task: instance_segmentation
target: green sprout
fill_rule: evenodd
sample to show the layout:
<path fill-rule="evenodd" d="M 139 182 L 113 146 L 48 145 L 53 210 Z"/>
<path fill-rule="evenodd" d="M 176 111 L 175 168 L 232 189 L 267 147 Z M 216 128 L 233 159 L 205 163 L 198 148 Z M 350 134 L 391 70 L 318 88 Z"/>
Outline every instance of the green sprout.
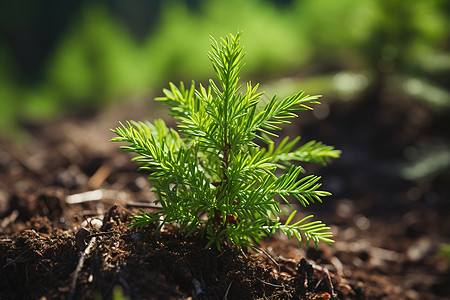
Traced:
<path fill-rule="evenodd" d="M 160 204 L 161 210 L 150 213 L 142 211 L 130 217 L 135 221 L 130 225 L 142 227 L 157 222 L 159 231 L 164 224 L 178 223 L 181 231 L 188 236 L 199 230 L 207 240 L 206 249 L 215 244 L 219 251 L 223 243 L 254 248 L 254 243 L 280 230 L 289 237 L 296 236 L 300 245 L 303 237 L 307 244 L 312 240 L 317 245 L 320 240 L 332 244 L 332 234 L 327 226 L 320 221 L 310 221 L 312 215 L 290 224 L 297 212 L 293 211 L 283 225 L 280 221 L 281 210 L 276 195 L 289 206 L 288 196 L 293 196 L 304 206 L 317 202 L 322 202 L 321 198 L 331 193 L 320 190 L 320 177 L 312 175 L 301 177 L 304 169 L 291 163 L 295 161 L 319 163 L 325 165 L 333 158 L 339 157 L 340 151 L 316 141 L 311 141 L 295 149 L 300 137 L 290 140 L 287 136 L 276 147 L 272 138 L 278 137 L 273 131 L 281 130 L 280 125 L 290 123 L 289 119 L 297 117 L 296 112 L 311 110 L 310 104 L 319 104 L 318 97 L 305 95 L 303 91 L 282 100 L 274 97 L 266 103 L 260 101 L 263 94 L 257 92 L 258 85 L 252 86 L 251 82 L 247 83 L 245 90 L 238 84 L 244 53 L 240 43 L 240 33 L 217 40 L 211 38 L 211 50 L 208 55 L 218 79 L 219 84 L 210 79 L 208 88 L 201 85 L 196 89 L 194 81 L 188 89 L 181 83 L 178 87 L 171 83 L 170 88 L 164 90 L 165 97 L 155 99 L 170 105 L 171 115 L 178 120 L 178 132 L 166 126 L 163 120 L 157 119 L 154 123 L 129 121 L 112 130 L 118 137 L 111 139 L 115 142 L 125 142 L 129 145 L 120 148 L 140 155 L 132 159 L 142 165 L 140 169 L 150 170 L 149 179 L 158 198 L 155 202 Z M 258 141 L 266 147 L 258 146 Z M 276 175 L 283 171 L 281 176 Z"/>

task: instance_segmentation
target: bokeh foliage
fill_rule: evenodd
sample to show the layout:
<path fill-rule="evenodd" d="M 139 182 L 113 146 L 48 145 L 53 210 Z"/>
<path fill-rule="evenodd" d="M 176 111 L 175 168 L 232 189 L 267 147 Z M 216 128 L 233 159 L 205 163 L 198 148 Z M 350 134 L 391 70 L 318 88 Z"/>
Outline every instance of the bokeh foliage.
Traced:
<path fill-rule="evenodd" d="M 29 81 L 23 80 L 19 65 L 14 57 L 14 49 L 6 40 L 0 40 L 0 60 L 2 67 L 0 71 L 0 126 L 4 132 L 11 133 L 11 128 L 18 128 L 19 120 L 46 120 L 59 117 L 68 111 L 97 111 L 110 103 L 138 94 L 154 94 L 167 81 L 195 77 L 199 82 L 211 76 L 212 71 L 204 54 L 209 35 L 219 36 L 238 30 L 245 32 L 243 41 L 249 54 L 243 77 L 264 80 L 319 69 L 322 74 L 340 71 L 365 72 L 371 82 L 375 82 L 387 72 L 401 75 L 403 80 L 418 80 L 419 85 L 410 82 L 410 92 L 419 98 L 424 98 L 417 86 L 430 86 L 437 90 L 440 102 L 448 106 L 448 80 L 449 61 L 448 48 L 449 8 L 445 1 L 357 0 L 309 0 L 295 1 L 231 0 L 227 1 L 214 0 L 210 1 L 160 1 L 151 27 L 137 38 L 132 26 L 124 22 L 133 18 L 132 12 L 125 19 L 112 8 L 131 9 L 134 1 L 128 6 L 114 2 L 81 2 L 79 13 L 73 15 L 44 62 L 39 78 Z M 34 13 L 31 7 L 24 19 Z M 329 80 L 321 84 L 330 85 Z"/>

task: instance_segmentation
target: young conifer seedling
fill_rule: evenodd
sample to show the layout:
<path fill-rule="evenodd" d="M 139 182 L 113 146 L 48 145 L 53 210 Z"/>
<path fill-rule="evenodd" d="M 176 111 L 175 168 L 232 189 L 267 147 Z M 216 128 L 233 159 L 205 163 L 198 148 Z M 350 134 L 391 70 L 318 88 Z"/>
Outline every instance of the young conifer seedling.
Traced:
<path fill-rule="evenodd" d="M 178 87 L 171 83 L 170 89 L 164 90 L 165 97 L 155 99 L 170 106 L 171 113 L 178 121 L 178 132 L 167 127 L 163 120 L 157 119 L 154 123 L 129 121 L 112 131 L 118 136 L 111 141 L 128 143 L 122 149 L 139 154 L 133 159 L 151 172 L 149 178 L 162 209 L 152 213 L 143 212 L 132 216 L 132 226 L 145 226 L 159 221 L 158 231 L 166 223 L 178 223 L 181 231 L 188 235 L 200 230 L 207 240 L 206 247 L 214 245 L 220 250 L 222 243 L 253 247 L 253 243 L 280 230 L 289 237 L 296 236 L 301 247 L 302 238 L 308 244 L 311 239 L 317 245 L 318 241 L 333 242 L 330 228 L 320 221 L 309 221 L 314 216 L 308 216 L 292 224 L 296 211 L 291 213 L 283 225 L 278 217 L 282 212 L 275 196 L 289 205 L 287 196 L 293 196 L 304 206 L 317 201 L 322 202 L 321 198 L 331 193 L 320 190 L 319 177 L 312 175 L 301 177 L 304 168 L 291 163 L 296 162 L 312 162 L 324 165 L 340 155 L 340 151 L 316 141 L 311 141 L 295 149 L 300 137 L 290 140 L 286 137 L 276 146 L 272 139 L 277 137 L 274 131 L 280 130 L 280 124 L 290 124 L 289 119 L 297 117 L 296 113 L 312 109 L 310 104 L 319 104 L 317 96 L 309 96 L 301 92 L 284 99 L 273 98 L 265 104 L 260 101 L 262 94 L 257 92 L 258 85 L 254 86 L 249 81 L 244 89 L 238 84 L 244 53 L 240 43 L 240 33 L 216 41 L 213 37 L 209 56 L 218 79 L 218 83 L 210 79 L 208 88 L 201 85 L 196 88 L 194 82 L 187 89 L 182 82 Z M 256 141 L 266 145 L 261 148 Z"/>

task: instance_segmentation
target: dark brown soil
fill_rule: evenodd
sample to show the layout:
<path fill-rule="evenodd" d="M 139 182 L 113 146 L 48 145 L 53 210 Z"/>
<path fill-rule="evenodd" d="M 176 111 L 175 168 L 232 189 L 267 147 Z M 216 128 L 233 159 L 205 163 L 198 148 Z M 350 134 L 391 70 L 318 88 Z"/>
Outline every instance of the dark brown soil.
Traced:
<path fill-rule="evenodd" d="M 450 299 L 450 276 L 448 264 L 438 253 L 442 242 L 449 242 L 450 222 L 448 207 L 448 190 L 442 184 L 432 191 L 442 199 L 429 204 L 416 187 L 399 180 L 394 183 L 375 167 L 380 163 L 375 158 L 369 159 L 353 149 L 340 139 L 329 142 L 347 149 L 358 163 L 350 162 L 352 157 L 345 156 L 324 174 L 325 184 L 335 188 L 334 195 L 325 206 L 312 206 L 306 213 L 313 212 L 332 227 L 336 238 L 335 246 L 320 244 L 318 248 L 298 248 L 298 243 L 277 235 L 262 242 L 260 246 L 267 254 L 227 246 L 220 252 L 216 249 L 204 249 L 205 242 L 197 235 L 185 239 L 175 228 L 167 228 L 155 235 L 152 228 L 137 229 L 127 227 L 129 214 L 141 209 L 150 210 L 149 205 L 154 198 L 145 174 L 136 172 L 136 165 L 129 161 L 130 156 L 117 149 L 117 144 L 108 143 L 108 129 L 115 126 L 121 118 L 140 118 L 134 114 L 128 116 L 122 111 L 109 111 L 92 119 L 62 121 L 43 126 L 30 126 L 30 143 L 24 148 L 2 142 L 0 150 L 0 299 L 91 299 L 97 297 L 108 299 L 123 297 L 133 299 Z M 330 140 L 347 134 L 327 130 L 337 122 L 345 123 L 337 114 L 318 129 L 329 133 L 321 135 Z M 406 195 L 414 196 L 413 202 L 405 200 Z M 83 238 L 82 226 L 88 230 Z M 318 133 L 306 130 L 305 135 Z"/>

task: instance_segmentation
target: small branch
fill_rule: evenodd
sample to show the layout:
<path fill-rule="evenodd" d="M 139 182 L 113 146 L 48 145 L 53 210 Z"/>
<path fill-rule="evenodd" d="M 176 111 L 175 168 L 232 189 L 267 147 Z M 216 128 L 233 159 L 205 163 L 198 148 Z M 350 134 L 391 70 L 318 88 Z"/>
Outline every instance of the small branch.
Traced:
<path fill-rule="evenodd" d="M 229 291 L 234 280 L 233 278 L 227 288 L 226 292 L 223 299 L 226 300 L 228 300 L 228 297 L 227 299 Z"/>
<path fill-rule="evenodd" d="M 128 201 L 126 204 L 127 207 L 144 208 L 146 208 L 158 210 L 162 210 L 162 207 L 149 203 L 144 202 Z"/>
<path fill-rule="evenodd" d="M 130 196 L 125 192 L 112 190 L 98 189 L 95 190 L 74 194 L 67 196 L 65 202 L 68 204 L 76 204 L 93 201 L 98 201 L 108 199 L 113 199 L 116 201 L 127 201 Z"/>
<path fill-rule="evenodd" d="M 278 272 L 280 272 L 280 266 L 276 261 L 268 252 L 261 248 L 255 246 L 253 246 L 267 256 L 278 269 Z"/>
<path fill-rule="evenodd" d="M 87 236 L 87 238 L 91 238 L 100 236 L 104 236 L 112 234 L 117 233 L 116 231 L 111 231 L 107 232 L 102 232 L 94 234 L 91 234 Z"/>
<path fill-rule="evenodd" d="M 96 237 L 110 235 L 118 232 L 114 231 L 102 232 L 99 233 L 91 234 L 89 230 L 83 227 L 78 230 L 78 231 L 75 235 L 75 239 L 78 249 L 81 251 L 85 250 L 87 245 L 86 244 L 86 240 Z"/>
<path fill-rule="evenodd" d="M 104 163 L 104 164 L 100 166 L 97 170 L 91 177 L 88 182 L 88 187 L 92 188 L 93 189 L 98 189 L 111 173 L 112 172 L 111 168 L 108 164 Z"/>
<path fill-rule="evenodd" d="M 278 288 L 282 288 L 285 289 L 285 286 L 284 285 L 280 285 L 267 282 L 264 281 L 257 277 L 256 277 L 261 283 L 274 287 Z"/>
<path fill-rule="evenodd" d="M 70 289 L 67 299 L 69 300 L 73 300 L 74 298 L 76 287 L 79 272 L 82 270 L 85 260 L 87 255 L 89 255 L 96 241 L 96 237 L 93 237 L 90 241 L 88 245 L 80 257 L 71 282 Z"/>
<path fill-rule="evenodd" d="M 334 290 L 334 288 L 331 279 L 330 274 L 327 268 L 311 263 L 312 267 L 322 275 L 322 279 L 317 283 L 314 289 L 315 290 L 316 290 L 322 281 L 325 280 L 325 285 L 330 293 L 330 294 L 335 295 Z"/>
<path fill-rule="evenodd" d="M 336 269 L 337 274 L 341 277 L 344 277 L 343 265 L 339 259 L 335 256 L 333 256 L 330 260 L 331 263 Z"/>

